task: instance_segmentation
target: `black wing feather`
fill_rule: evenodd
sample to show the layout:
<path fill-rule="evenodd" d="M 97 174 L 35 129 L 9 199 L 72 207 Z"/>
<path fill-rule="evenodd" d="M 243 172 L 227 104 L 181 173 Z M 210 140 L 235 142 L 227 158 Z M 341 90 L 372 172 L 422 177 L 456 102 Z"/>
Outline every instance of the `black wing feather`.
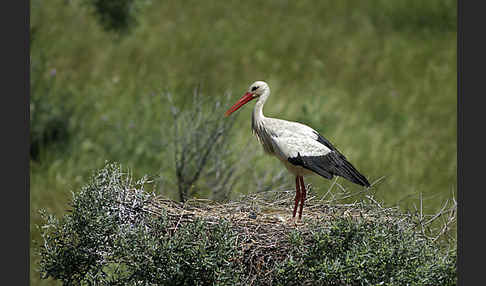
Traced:
<path fill-rule="evenodd" d="M 370 185 L 366 177 L 361 174 L 329 141 L 316 132 L 318 136 L 317 141 L 328 147 L 332 151 L 327 154 L 322 156 L 301 156 L 299 152 L 296 158 L 287 158 L 289 162 L 295 165 L 297 165 L 315 172 L 320 175 L 328 179 L 332 179 L 334 175 L 340 176 L 352 182 L 362 186 L 369 187 Z"/>
<path fill-rule="evenodd" d="M 337 151 L 337 149 L 325 138 L 318 133 L 317 132 L 313 132 L 318 136 L 317 141 L 324 145 L 333 151 Z"/>
<path fill-rule="evenodd" d="M 333 174 L 320 166 L 324 165 L 318 160 L 314 159 L 319 157 L 302 156 L 301 157 L 299 152 L 297 157 L 289 158 L 288 157 L 288 161 L 294 165 L 301 166 L 307 169 L 311 170 L 328 179 L 332 179 L 333 178 Z M 326 157 L 324 156 L 319 156 L 322 157 Z"/>

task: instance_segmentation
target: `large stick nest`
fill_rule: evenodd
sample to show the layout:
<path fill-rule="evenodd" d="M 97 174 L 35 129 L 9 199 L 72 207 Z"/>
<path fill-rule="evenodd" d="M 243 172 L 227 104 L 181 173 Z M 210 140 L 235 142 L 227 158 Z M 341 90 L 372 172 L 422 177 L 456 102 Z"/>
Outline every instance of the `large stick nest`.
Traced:
<path fill-rule="evenodd" d="M 370 196 L 366 196 L 366 201 L 344 204 L 332 203 L 311 195 L 306 200 L 301 221 L 292 221 L 292 210 L 294 203 L 294 191 L 281 191 L 248 195 L 239 200 L 226 203 L 220 203 L 204 199 L 193 199 L 182 203 L 159 197 L 152 201 L 150 205 L 150 212 L 160 215 L 164 214 L 168 217 L 170 227 L 168 231 L 175 232 L 182 224 L 202 218 L 209 226 L 218 224 L 223 220 L 228 221 L 234 232 L 238 234 L 237 241 L 237 246 L 244 255 L 241 259 L 253 279 L 264 276 L 270 276 L 273 270 L 270 266 L 283 260 L 288 256 L 288 252 L 291 247 L 288 238 L 292 231 L 298 231 L 305 239 L 307 245 L 317 227 L 326 227 L 335 219 L 344 217 L 355 220 L 373 220 L 388 224 L 400 224 L 407 228 L 412 227 L 414 223 L 410 215 L 399 212 L 397 208 L 384 208 Z"/>

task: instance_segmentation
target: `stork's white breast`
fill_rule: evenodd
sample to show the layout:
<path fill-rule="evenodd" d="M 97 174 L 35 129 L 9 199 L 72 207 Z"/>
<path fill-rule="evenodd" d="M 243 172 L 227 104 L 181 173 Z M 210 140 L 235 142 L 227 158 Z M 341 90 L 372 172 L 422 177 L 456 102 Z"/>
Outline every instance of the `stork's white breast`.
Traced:
<path fill-rule="evenodd" d="M 328 147 L 322 144 L 316 140 L 308 137 L 287 137 L 279 137 L 273 138 L 275 154 L 285 159 L 297 157 L 299 153 L 301 156 L 323 156 L 327 154 L 331 151 Z"/>
<path fill-rule="evenodd" d="M 265 123 L 265 128 L 269 131 L 275 155 L 279 156 L 282 159 L 286 160 L 289 158 L 297 157 L 298 153 L 301 156 L 321 156 L 325 155 L 331 151 L 328 147 L 318 141 L 318 133 L 310 127 L 296 122 L 292 122 L 284 120 L 271 118 L 266 118 Z"/>

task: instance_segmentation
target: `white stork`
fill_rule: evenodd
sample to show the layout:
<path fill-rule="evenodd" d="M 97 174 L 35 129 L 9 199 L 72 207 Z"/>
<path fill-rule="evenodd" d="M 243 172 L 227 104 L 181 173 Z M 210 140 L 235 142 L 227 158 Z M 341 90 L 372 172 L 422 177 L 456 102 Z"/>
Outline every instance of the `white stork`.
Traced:
<path fill-rule="evenodd" d="M 303 179 L 303 175 L 316 174 L 328 179 L 332 179 L 334 175 L 342 177 L 352 182 L 362 186 L 369 187 L 370 185 L 366 177 L 359 173 L 349 161 L 327 140 L 316 131 L 310 127 L 300 123 L 273 118 L 265 117 L 263 113 L 263 107 L 270 94 L 270 89 L 267 83 L 262 81 L 256 81 L 249 87 L 247 92 L 224 114 L 228 116 L 235 111 L 248 102 L 256 98 L 258 99 L 255 105 L 252 115 L 252 130 L 258 140 L 262 145 L 265 152 L 275 156 L 284 164 L 288 171 L 295 175 L 296 191 L 295 202 L 293 212 L 293 219 L 295 219 L 297 208 L 300 201 L 299 216 L 301 220 L 303 207 L 306 197 L 306 189 Z"/>

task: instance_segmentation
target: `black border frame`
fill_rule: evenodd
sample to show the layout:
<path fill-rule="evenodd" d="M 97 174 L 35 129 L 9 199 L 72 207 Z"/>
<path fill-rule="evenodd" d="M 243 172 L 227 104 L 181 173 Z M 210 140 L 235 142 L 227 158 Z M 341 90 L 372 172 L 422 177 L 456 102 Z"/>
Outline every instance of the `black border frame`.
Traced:
<path fill-rule="evenodd" d="M 484 211 L 484 192 L 481 187 L 485 177 L 483 163 L 485 152 L 486 141 L 483 137 L 484 130 L 484 108 L 481 102 L 484 91 L 485 77 L 484 73 L 486 45 L 483 40 L 485 23 L 484 9 L 479 5 L 480 1 L 466 1 L 458 0 L 457 66 L 458 100 L 458 131 L 457 135 L 458 151 L 458 225 L 457 229 L 458 243 L 458 256 L 457 261 L 458 285 L 482 285 L 484 279 L 483 274 L 484 257 L 480 246 L 484 241 L 482 230 Z M 466 135 L 470 136 L 466 140 Z"/>
<path fill-rule="evenodd" d="M 29 109 L 30 87 L 30 47 L 29 43 L 30 31 L 30 0 L 2 2 L 0 17 L 3 40 L 0 46 L 2 50 L 1 81 L 3 89 L 1 118 L 2 126 L 2 164 L 3 168 L 2 177 L 2 211 L 1 215 L 5 223 L 3 229 L 2 239 L 3 253 L 2 257 L 6 262 L 2 272 L 5 273 L 2 284 L 9 285 L 29 285 L 30 255 L 30 199 L 29 186 L 30 182 L 29 161 L 29 154 L 30 114 Z"/>
<path fill-rule="evenodd" d="M 466 285 L 464 281 L 464 260 L 462 244 L 463 244 L 463 193 L 464 189 L 463 178 L 463 156 L 462 152 L 463 144 L 463 130 L 462 126 L 463 120 L 463 5 L 462 0 L 457 0 L 457 97 L 457 173 L 457 201 L 458 205 L 457 220 L 457 261 L 456 259 L 457 267 L 457 285 Z"/>

